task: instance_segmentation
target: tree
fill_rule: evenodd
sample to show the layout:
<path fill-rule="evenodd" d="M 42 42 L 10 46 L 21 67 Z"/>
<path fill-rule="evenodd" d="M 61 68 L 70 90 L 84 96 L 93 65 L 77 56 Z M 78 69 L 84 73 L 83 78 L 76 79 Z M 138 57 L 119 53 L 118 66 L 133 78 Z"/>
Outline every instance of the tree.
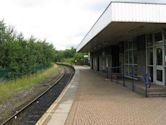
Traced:
<path fill-rule="evenodd" d="M 0 56 L 0 67 L 2 67 L 9 70 L 12 74 L 13 75 L 20 75 L 29 74 L 33 72 L 36 67 L 48 66 L 49 65 L 55 60 L 56 55 L 56 51 L 52 44 L 47 43 L 47 41 L 45 40 L 38 40 L 34 37 L 32 35 L 29 39 L 25 39 L 22 33 L 17 34 L 13 27 L 7 27 L 3 21 L 0 21 L 0 51 L 1 49 Z"/>

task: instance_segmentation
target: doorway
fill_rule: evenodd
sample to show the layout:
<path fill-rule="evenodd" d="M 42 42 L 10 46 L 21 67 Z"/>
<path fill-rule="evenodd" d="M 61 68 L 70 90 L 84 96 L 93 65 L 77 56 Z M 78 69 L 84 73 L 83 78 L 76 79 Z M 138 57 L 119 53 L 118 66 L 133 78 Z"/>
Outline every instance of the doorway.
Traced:
<path fill-rule="evenodd" d="M 164 63 L 163 65 L 164 55 L 163 57 L 164 53 L 163 55 L 164 51 L 164 46 L 160 46 L 162 45 L 155 47 L 154 50 L 154 62 L 155 60 L 154 64 L 155 62 L 154 73 L 154 80 L 156 84 L 160 85 L 164 85 L 164 80 L 165 82 L 164 77 Z"/>
<path fill-rule="evenodd" d="M 147 44 L 146 50 L 147 48 L 147 72 L 150 74 L 151 78 L 151 82 L 155 83 L 153 84 L 161 85 L 165 85 L 165 66 L 164 61 L 165 63 L 165 56 L 164 58 L 165 53 L 164 42 L 164 37 L 162 32 L 158 32 L 158 33 L 148 35 L 147 38 L 147 42 L 146 46 Z"/>

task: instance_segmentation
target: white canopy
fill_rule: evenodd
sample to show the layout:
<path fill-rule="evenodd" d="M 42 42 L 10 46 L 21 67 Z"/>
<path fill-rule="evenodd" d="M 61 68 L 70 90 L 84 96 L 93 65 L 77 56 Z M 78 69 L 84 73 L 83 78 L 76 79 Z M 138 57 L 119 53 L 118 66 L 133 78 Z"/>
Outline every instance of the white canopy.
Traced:
<path fill-rule="evenodd" d="M 165 15 L 166 9 L 166 0 L 112 0 L 108 7 L 106 9 L 93 26 L 87 34 L 79 45 L 77 49 L 77 51 L 81 51 L 86 52 L 101 48 L 101 47 L 106 46 L 110 44 L 113 44 L 118 41 L 127 39 L 134 36 L 139 35 L 146 33 L 155 31 L 166 28 L 166 13 Z"/>

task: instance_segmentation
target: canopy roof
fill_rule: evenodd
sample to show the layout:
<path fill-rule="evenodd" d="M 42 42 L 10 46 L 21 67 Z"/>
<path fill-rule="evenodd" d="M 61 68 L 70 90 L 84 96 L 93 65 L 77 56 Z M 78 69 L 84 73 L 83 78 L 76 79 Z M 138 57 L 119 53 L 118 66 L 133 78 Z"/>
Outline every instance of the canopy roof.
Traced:
<path fill-rule="evenodd" d="M 83 39 L 81 43 L 79 45 L 77 49 L 77 51 L 83 52 L 87 52 L 95 50 L 108 45 L 113 44 L 121 40 L 129 39 L 138 35 L 139 35 L 159 30 L 166 28 L 166 13 L 165 15 L 166 9 L 166 0 L 112 0 L 108 7 L 105 10 Z"/>

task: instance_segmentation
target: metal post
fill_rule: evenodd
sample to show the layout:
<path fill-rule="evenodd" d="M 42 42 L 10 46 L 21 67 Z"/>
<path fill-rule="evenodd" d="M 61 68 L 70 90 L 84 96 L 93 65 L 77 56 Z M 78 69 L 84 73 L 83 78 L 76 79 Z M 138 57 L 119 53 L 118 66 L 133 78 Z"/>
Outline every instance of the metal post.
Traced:
<path fill-rule="evenodd" d="M 134 70 L 133 72 L 134 65 L 132 65 L 132 91 L 135 91 L 134 80 Z"/>
<path fill-rule="evenodd" d="M 107 80 L 108 78 L 108 66 L 107 68 Z"/>
<path fill-rule="evenodd" d="M 123 85 L 125 88 L 125 82 L 124 69 L 124 63 L 123 66 L 123 77 L 122 75 L 123 79 Z"/>
<path fill-rule="evenodd" d="M 123 42 L 123 85 L 125 88 L 125 71 L 124 71 L 125 69 L 124 65 L 125 59 L 125 54 L 124 49 L 125 51 L 124 44 Z"/>
<path fill-rule="evenodd" d="M 134 80 L 134 58 L 133 47 L 134 41 L 132 41 L 132 91 L 135 91 Z"/>
<path fill-rule="evenodd" d="M 116 82 L 118 85 L 119 81 L 118 79 L 119 75 L 118 77 L 119 73 L 118 75 L 119 71 L 118 72 L 119 67 L 115 67 L 115 70 L 117 74 L 116 77 Z"/>
<path fill-rule="evenodd" d="M 110 69 L 110 78 L 112 82 L 112 66 Z"/>

